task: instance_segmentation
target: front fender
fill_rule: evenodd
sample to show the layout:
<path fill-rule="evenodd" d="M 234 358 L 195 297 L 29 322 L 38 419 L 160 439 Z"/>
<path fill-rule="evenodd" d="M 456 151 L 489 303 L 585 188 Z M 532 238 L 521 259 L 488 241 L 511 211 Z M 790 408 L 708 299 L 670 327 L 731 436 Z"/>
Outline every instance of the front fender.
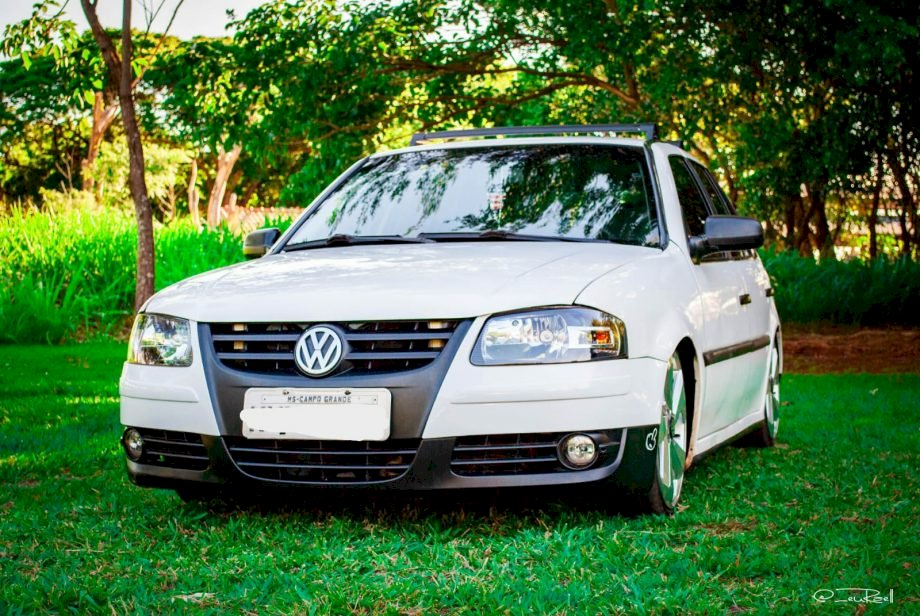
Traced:
<path fill-rule="evenodd" d="M 693 276 L 689 259 L 672 244 L 669 248 L 652 258 L 634 261 L 596 279 L 579 294 L 574 303 L 603 310 L 620 318 L 626 326 L 629 357 L 651 357 L 666 362 L 684 337 L 689 338 L 697 349 L 702 348 L 703 330 L 703 314 L 699 288 Z"/>

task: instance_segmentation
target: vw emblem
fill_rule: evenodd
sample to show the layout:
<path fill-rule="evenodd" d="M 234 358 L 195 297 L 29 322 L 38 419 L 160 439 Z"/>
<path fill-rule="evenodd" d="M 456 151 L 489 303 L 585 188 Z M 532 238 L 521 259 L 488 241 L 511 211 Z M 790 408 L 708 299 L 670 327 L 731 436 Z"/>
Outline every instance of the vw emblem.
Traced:
<path fill-rule="evenodd" d="M 308 376 L 317 377 L 326 375 L 338 367 L 343 357 L 343 344 L 342 339 L 338 332 L 327 326 L 320 325 L 308 328 L 297 342 L 294 351 L 295 362 L 301 371 Z"/>

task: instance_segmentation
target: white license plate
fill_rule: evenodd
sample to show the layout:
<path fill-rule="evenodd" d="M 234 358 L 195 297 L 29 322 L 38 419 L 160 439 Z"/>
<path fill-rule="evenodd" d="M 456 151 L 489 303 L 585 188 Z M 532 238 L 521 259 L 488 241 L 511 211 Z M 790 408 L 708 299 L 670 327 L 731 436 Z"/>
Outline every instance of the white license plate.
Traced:
<path fill-rule="evenodd" d="M 243 424 L 243 436 L 253 439 L 283 439 L 381 441 L 389 438 L 391 419 L 391 395 L 389 390 L 380 388 L 252 388 L 245 392 L 244 407 L 240 414 Z"/>

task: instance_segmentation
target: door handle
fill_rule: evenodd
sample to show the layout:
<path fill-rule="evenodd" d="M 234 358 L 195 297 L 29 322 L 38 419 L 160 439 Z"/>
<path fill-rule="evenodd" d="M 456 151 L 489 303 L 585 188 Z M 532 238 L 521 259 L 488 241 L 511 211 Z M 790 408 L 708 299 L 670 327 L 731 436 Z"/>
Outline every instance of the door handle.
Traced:
<path fill-rule="evenodd" d="M 750 304 L 752 301 L 751 295 L 747 293 L 740 295 L 739 300 L 741 305 L 744 306 Z"/>

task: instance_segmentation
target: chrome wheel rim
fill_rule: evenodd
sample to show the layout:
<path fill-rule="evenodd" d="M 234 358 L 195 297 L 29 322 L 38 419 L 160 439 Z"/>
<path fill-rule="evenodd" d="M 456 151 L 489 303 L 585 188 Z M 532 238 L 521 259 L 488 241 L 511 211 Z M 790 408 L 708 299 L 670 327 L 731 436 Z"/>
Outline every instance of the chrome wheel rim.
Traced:
<path fill-rule="evenodd" d="M 659 490 L 663 501 L 669 508 L 673 508 L 678 501 L 682 486 L 687 446 L 686 401 L 683 373 L 676 353 L 669 361 L 664 388 L 664 403 L 658 431 L 659 436 L 658 441 L 657 461 Z"/>
<path fill-rule="evenodd" d="M 771 351 L 765 408 L 767 429 L 771 438 L 775 438 L 779 424 L 780 394 L 780 385 L 779 356 L 777 347 L 774 345 Z"/>

